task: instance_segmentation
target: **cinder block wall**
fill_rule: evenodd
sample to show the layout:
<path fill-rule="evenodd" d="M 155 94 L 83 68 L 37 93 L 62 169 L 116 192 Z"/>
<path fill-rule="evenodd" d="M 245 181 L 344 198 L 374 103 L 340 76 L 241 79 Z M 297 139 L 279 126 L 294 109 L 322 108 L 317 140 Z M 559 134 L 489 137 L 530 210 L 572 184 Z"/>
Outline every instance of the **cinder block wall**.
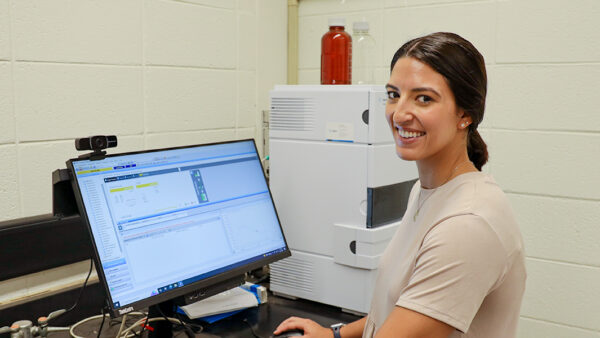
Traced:
<path fill-rule="evenodd" d="M 73 143 L 73 138 L 101 134 L 117 134 L 120 146 L 108 152 L 120 152 L 254 137 L 262 148 L 261 111 L 268 108 L 268 90 L 286 80 L 287 2 L 279 0 L 130 0 L 76 1 L 0 0 L 0 221 L 51 212 L 51 171 L 65 166 L 65 161 L 77 155 Z M 29 296 L 66 284 L 80 285 L 81 276 L 73 282 L 73 275 L 87 273 L 86 262 L 57 271 L 0 283 L 0 307 L 12 299 Z"/>
<path fill-rule="evenodd" d="M 268 90 L 276 83 L 285 83 L 286 59 L 287 4 L 276 0 L 261 1 L 251 0 L 134 0 L 72 1 L 0 0 L 0 159 L 0 220 L 51 212 L 51 171 L 64 167 L 64 161 L 76 155 L 72 140 L 77 137 L 99 134 L 117 134 L 119 139 L 118 152 L 255 137 L 261 147 L 261 110 L 268 108 Z"/>
<path fill-rule="evenodd" d="M 600 90 L 600 0 L 525 0 L 503 1 L 417 0 L 299 0 L 299 79 L 302 84 L 318 84 L 320 77 L 320 37 L 327 31 L 327 17 L 345 17 L 350 33 L 352 22 L 365 19 L 371 24 L 371 33 L 377 42 L 377 83 L 387 83 L 390 62 L 394 52 L 408 39 L 436 31 L 450 31 L 458 33 L 473 42 L 486 58 L 489 81 L 489 92 L 486 113 L 481 129 L 490 151 L 490 162 L 484 169 L 493 175 L 509 196 L 521 227 L 527 250 L 528 283 L 521 314 L 519 338 L 600 338 L 600 112 L 597 100 Z"/>

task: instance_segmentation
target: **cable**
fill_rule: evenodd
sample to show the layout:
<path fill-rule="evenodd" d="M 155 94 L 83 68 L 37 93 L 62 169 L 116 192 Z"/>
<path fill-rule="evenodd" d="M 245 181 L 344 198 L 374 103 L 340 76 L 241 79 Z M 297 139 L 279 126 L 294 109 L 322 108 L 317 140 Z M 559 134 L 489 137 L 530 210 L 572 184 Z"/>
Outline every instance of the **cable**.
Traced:
<path fill-rule="evenodd" d="M 100 315 L 96 315 L 86 318 L 85 318 L 78 322 L 70 326 L 71 327 L 66 329 L 69 330 L 70 336 L 74 338 L 85 338 L 87 337 L 78 336 L 74 331 L 76 328 L 85 323 L 102 317 L 103 316 L 101 313 Z M 142 312 L 132 312 L 127 315 L 131 316 L 134 315 L 138 315 L 145 316 L 146 314 Z M 104 314 L 104 316 L 108 316 L 110 314 Z"/>
<path fill-rule="evenodd" d="M 85 289 L 93 268 L 93 261 L 94 260 L 90 259 L 90 267 L 86 278 L 76 301 L 71 308 L 67 309 L 66 313 L 67 312 L 69 312 L 73 310 L 78 304 L 80 299 L 81 299 L 84 289 Z"/>
<path fill-rule="evenodd" d="M 149 320 L 149 314 L 151 313 L 148 313 L 148 315 L 146 315 L 145 321 L 143 325 L 142 324 L 142 328 L 139 333 L 139 334 L 141 338 L 144 331 L 145 330 Z M 127 332 L 127 331 L 128 330 L 124 331 Z"/>
<path fill-rule="evenodd" d="M 190 326 L 195 333 L 199 333 L 204 331 L 204 327 L 203 326 L 196 323 L 191 322 L 187 320 L 183 319 L 181 314 L 177 312 L 175 312 L 175 317 L 183 324 L 181 325 L 186 325 Z"/>
<path fill-rule="evenodd" d="M 190 326 L 185 323 L 177 316 L 177 311 L 173 311 L 174 315 L 176 316 L 179 321 L 178 325 L 180 325 L 183 329 L 187 336 L 193 338 L 195 335 L 193 330 Z M 167 321 L 169 321 L 168 317 L 164 314 L 160 306 L 156 307 L 161 316 Z"/>
<path fill-rule="evenodd" d="M 82 296 L 84 289 L 85 289 L 89 279 L 90 278 L 93 267 L 93 261 L 94 260 L 90 259 L 90 267 L 87 275 L 76 301 L 69 309 L 65 310 L 63 309 L 52 312 L 48 317 L 46 321 L 49 325 L 49 322 L 75 309 L 79 302 Z"/>
<path fill-rule="evenodd" d="M 100 326 L 98 330 L 98 333 L 96 338 L 100 338 L 101 332 L 106 318 L 105 313 L 105 309 L 103 306 L 102 311 L 102 320 Z"/>
<path fill-rule="evenodd" d="M 121 333 L 122 337 L 130 337 L 127 333 L 131 332 L 141 324 L 144 323 L 144 326 L 151 322 L 166 320 L 163 318 L 158 317 L 152 318 L 145 317 L 137 321 L 132 325 L 124 331 Z M 166 318 L 172 323 L 178 324 L 178 320 L 174 318 L 168 317 Z M 142 331 L 144 328 L 143 326 Z M 141 334 L 141 331 L 140 333 L 137 334 Z"/>
<path fill-rule="evenodd" d="M 251 331 L 254 336 L 254 337 L 259 338 L 263 338 L 262 336 L 258 335 L 255 331 L 253 327 L 248 321 L 245 317 L 242 321 L 248 325 L 251 330 Z"/>
<path fill-rule="evenodd" d="M 125 314 L 122 319 L 120 327 L 116 337 L 119 337 L 120 336 L 122 331 L 124 327 L 127 316 L 127 314 Z"/>
<path fill-rule="evenodd" d="M 84 319 L 71 326 L 69 332 L 72 338 L 86 338 L 77 335 L 74 333 L 74 329 L 80 325 L 87 322 L 101 317 L 106 316 L 106 314 L 102 315 L 101 313 L 101 315 L 97 315 L 90 317 Z"/>

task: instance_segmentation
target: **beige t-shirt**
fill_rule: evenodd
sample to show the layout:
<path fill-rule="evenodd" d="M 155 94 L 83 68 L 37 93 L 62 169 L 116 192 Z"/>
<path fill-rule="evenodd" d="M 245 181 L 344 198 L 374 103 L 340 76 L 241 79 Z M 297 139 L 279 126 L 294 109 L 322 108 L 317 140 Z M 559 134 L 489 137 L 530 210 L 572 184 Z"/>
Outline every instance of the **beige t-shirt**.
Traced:
<path fill-rule="evenodd" d="M 418 181 L 412 189 L 407 210 L 399 227 L 380 260 L 377 279 L 371 306 L 363 334 L 367 338 L 373 337 L 395 307 L 400 306 L 423 314 L 448 324 L 456 329 L 449 337 L 465 337 L 506 338 L 515 337 L 521 303 L 525 287 L 526 276 L 522 238 L 506 196 L 495 182 L 491 176 L 478 172 L 471 172 L 458 176 L 436 189 L 422 189 Z M 414 216 L 419 206 L 421 206 L 415 221 Z"/>

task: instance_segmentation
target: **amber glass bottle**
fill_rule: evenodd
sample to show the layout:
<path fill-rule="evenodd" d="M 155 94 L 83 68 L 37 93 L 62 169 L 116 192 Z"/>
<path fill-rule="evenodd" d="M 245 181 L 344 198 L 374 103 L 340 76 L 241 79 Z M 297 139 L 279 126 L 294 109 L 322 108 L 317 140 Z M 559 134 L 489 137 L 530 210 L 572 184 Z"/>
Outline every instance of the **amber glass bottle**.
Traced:
<path fill-rule="evenodd" d="M 329 31 L 323 35 L 321 47 L 321 84 L 351 84 L 352 54 L 352 37 L 344 30 L 346 20 L 338 18 L 329 18 Z"/>

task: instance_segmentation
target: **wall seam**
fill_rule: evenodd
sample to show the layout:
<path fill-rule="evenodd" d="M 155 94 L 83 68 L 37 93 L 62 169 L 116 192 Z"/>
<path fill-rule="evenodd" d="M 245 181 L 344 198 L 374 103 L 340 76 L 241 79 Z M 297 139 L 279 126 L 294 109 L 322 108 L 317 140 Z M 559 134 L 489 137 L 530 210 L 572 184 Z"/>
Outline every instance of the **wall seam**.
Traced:
<path fill-rule="evenodd" d="M 116 67 L 125 67 L 134 68 L 143 66 L 148 67 L 175 68 L 193 69 L 202 70 L 226 70 L 224 71 L 232 70 L 236 70 L 236 68 L 203 66 L 183 65 L 178 65 L 156 64 L 151 63 L 129 64 L 103 63 L 80 62 L 72 61 L 67 62 L 59 61 L 44 61 L 22 60 L 15 60 L 15 62 L 22 63 L 50 64 L 61 65 L 72 65 L 93 66 L 97 66 L 101 67 L 105 66 Z"/>
<path fill-rule="evenodd" d="M 526 259 L 537 261 L 545 263 L 550 263 L 559 265 L 563 265 L 572 267 L 581 268 L 585 268 L 593 270 L 597 270 L 597 272 L 600 272 L 600 266 L 578 263 L 573 263 L 573 262 L 550 259 L 543 258 L 526 255 Z"/>
<path fill-rule="evenodd" d="M 562 196 L 558 195 L 544 194 L 525 192 L 515 191 L 509 190 L 505 190 L 503 191 L 507 194 L 524 196 L 533 197 L 540 197 L 552 199 L 565 200 L 581 201 L 590 202 L 600 202 L 600 199 L 588 198 L 582 197 Z"/>
<path fill-rule="evenodd" d="M 497 1 L 495 0 L 473 0 L 469 1 L 458 1 L 442 3 L 418 4 L 420 5 L 411 5 L 407 3 L 406 7 L 413 8 L 424 8 L 433 7 L 440 8 L 459 5 L 485 4 L 486 3 L 494 3 Z"/>
<path fill-rule="evenodd" d="M 556 134 L 561 134 L 580 135 L 578 136 L 587 135 L 600 135 L 600 131 L 590 130 L 580 130 L 558 129 L 522 129 L 495 127 L 487 127 L 486 129 L 490 131 L 512 132 L 517 133 L 530 133 L 551 134 L 549 133 Z"/>
<path fill-rule="evenodd" d="M 600 199 L 595 198 L 581 197 L 568 196 L 558 195 L 547 194 L 533 193 L 528 192 L 518 191 L 507 189 L 503 189 L 504 192 L 508 194 L 516 194 L 528 196 L 546 197 L 560 199 L 565 199 L 579 201 L 585 201 L 600 202 Z"/>
<path fill-rule="evenodd" d="M 260 111 L 258 101 L 259 103 L 258 90 L 259 83 L 258 70 L 259 48 L 258 40 L 259 34 L 258 2 L 256 0 L 254 3 L 254 55 L 254 100 L 254 137 L 255 143 L 259 152 L 259 158 L 263 151 L 262 143 L 262 135 L 261 131 L 262 125 L 262 111 Z"/>
<path fill-rule="evenodd" d="M 109 66 L 116 66 L 127 67 L 140 66 L 142 63 L 121 63 L 99 62 L 77 61 L 70 61 L 48 60 L 42 60 L 20 59 L 15 58 L 15 62 L 26 63 L 31 63 L 52 64 L 75 65 L 86 65 Z"/>
<path fill-rule="evenodd" d="M 386 9 L 394 9 L 408 7 L 431 7 L 436 6 L 434 7 L 439 7 L 447 5 L 463 4 L 474 3 L 488 2 L 491 0 L 465 0 L 463 1 L 459 0 L 451 2 L 441 3 L 434 3 L 418 5 L 410 5 L 407 0 L 405 0 L 403 5 L 390 5 L 386 6 L 384 2 L 383 8 Z"/>
<path fill-rule="evenodd" d="M 513 66 L 517 65 L 530 66 L 554 66 L 577 65 L 589 65 L 596 66 L 600 65 L 600 61 L 570 61 L 550 62 L 546 61 L 536 62 L 527 62 L 519 61 L 509 62 L 503 61 L 505 62 L 496 62 L 496 65 L 501 66 Z"/>
<path fill-rule="evenodd" d="M 25 216 L 23 213 L 24 197 L 20 186 L 21 180 L 21 172 L 20 149 L 19 144 L 17 110 L 15 78 L 15 59 L 14 36 L 13 32 L 14 28 L 13 23 L 13 13 L 12 4 L 13 0 L 8 0 L 8 29 L 10 52 L 10 75 L 11 79 L 10 82 L 11 89 L 12 111 L 14 122 L 14 140 L 16 160 L 16 181 L 19 196 L 18 213 L 21 217 Z"/>
<path fill-rule="evenodd" d="M 239 4 L 236 4 L 234 11 L 234 15 L 236 20 L 235 41 L 236 41 L 235 54 L 236 60 L 235 64 L 236 66 L 235 70 L 236 74 L 236 112 L 234 125 L 235 133 L 235 138 L 238 138 L 239 133 L 238 129 L 240 116 L 240 80 L 241 75 L 240 68 L 240 24 L 241 16 L 239 12 Z"/>
<path fill-rule="evenodd" d="M 182 4 L 190 5 L 200 7 L 215 9 L 218 9 L 228 11 L 233 9 L 234 11 L 235 9 L 236 8 L 226 7 L 212 6 L 207 4 L 203 4 L 197 3 L 181 0 L 164 0 L 162 1 L 169 2 L 174 2 Z"/>
<path fill-rule="evenodd" d="M 318 13 L 312 14 L 298 15 L 298 19 L 299 18 L 324 17 L 331 17 L 338 16 L 341 14 L 360 14 L 364 13 L 379 14 L 383 14 L 379 8 L 374 8 L 376 9 L 356 10 L 352 10 L 327 13 Z M 347 30 L 348 32 L 351 27 L 352 26 L 347 26 Z M 403 7 L 398 7 L 401 8 L 405 8 Z"/>
<path fill-rule="evenodd" d="M 458 1 L 443 3 L 433 3 L 429 4 L 409 5 L 406 1 L 404 5 L 397 5 L 387 6 L 383 3 L 383 9 L 391 9 L 413 8 L 446 7 L 450 6 L 463 5 L 482 4 L 495 2 L 495 0 L 474 0 L 469 1 Z M 361 9 L 356 9 L 336 11 L 328 11 L 320 13 L 302 14 L 298 17 L 303 17 L 320 16 L 324 15 L 333 16 L 340 14 L 353 13 L 363 13 L 367 11 L 380 11 L 382 10 L 381 6 L 377 8 Z"/>
<path fill-rule="evenodd" d="M 523 318 L 541 322 L 548 323 L 560 326 L 567 328 L 577 329 L 592 333 L 596 333 L 600 332 L 600 331 L 596 330 L 568 324 L 553 321 L 549 320 L 532 317 L 530 316 L 520 315 L 521 318 Z"/>
<path fill-rule="evenodd" d="M 147 130 L 148 130 L 147 121 L 147 113 L 146 86 L 146 52 L 145 54 L 146 46 L 146 18 L 147 20 L 146 11 L 147 0 L 142 0 L 141 5 L 141 56 L 142 60 L 141 71 L 141 78 L 142 102 L 143 128 L 142 133 L 143 145 L 144 149 L 148 149 Z"/>

